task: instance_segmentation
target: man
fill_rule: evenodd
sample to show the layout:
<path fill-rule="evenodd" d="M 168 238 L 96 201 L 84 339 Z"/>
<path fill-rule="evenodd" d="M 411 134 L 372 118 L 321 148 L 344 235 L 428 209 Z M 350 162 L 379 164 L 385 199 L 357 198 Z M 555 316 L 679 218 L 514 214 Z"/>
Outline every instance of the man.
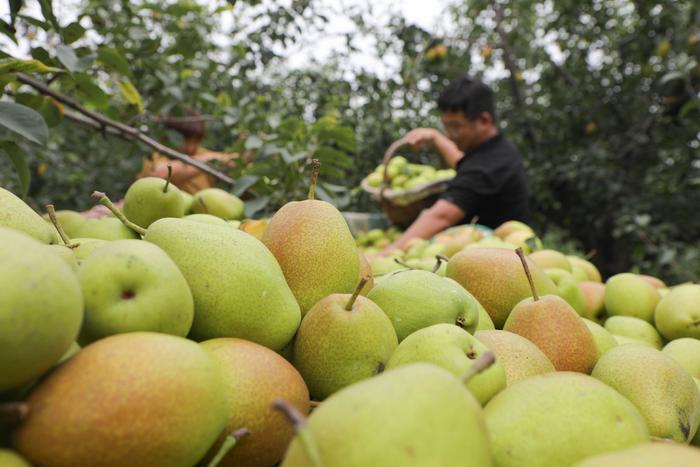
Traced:
<path fill-rule="evenodd" d="M 410 131 L 405 138 L 414 149 L 430 147 L 437 151 L 449 166 L 457 170 L 457 174 L 435 204 L 422 212 L 402 236 L 381 253 L 386 254 L 398 249 L 404 249 L 410 240 L 417 237 L 426 239 L 453 225 L 470 222 L 476 216 L 479 223 L 494 228 L 508 220 L 519 220 L 525 222 L 529 221 L 529 205 L 526 176 L 521 156 L 515 146 L 504 137 L 496 126 L 494 98 L 493 91 L 483 82 L 464 76 L 449 84 L 439 97 L 438 103 L 445 134 L 433 128 L 420 128 Z"/>

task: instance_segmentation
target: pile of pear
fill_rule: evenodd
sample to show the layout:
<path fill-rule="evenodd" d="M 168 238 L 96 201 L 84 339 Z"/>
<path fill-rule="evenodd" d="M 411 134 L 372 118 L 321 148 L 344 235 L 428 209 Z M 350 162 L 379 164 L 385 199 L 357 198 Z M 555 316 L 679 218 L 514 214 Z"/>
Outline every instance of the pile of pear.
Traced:
<path fill-rule="evenodd" d="M 390 190 L 397 193 L 405 191 L 419 188 L 437 181 L 444 181 L 449 180 L 455 177 L 456 173 L 455 169 L 450 168 L 444 169 L 437 169 L 429 165 L 411 163 L 403 156 L 399 155 L 390 159 L 386 169 L 386 173 Z M 375 188 L 381 187 L 384 179 L 385 169 L 385 164 L 380 164 L 375 168 L 373 172 L 367 175 L 366 181 L 369 186 Z"/>
<path fill-rule="evenodd" d="M 217 207 L 223 195 L 203 199 L 208 219 L 181 217 L 176 188 L 165 180 L 138 181 L 128 189 L 122 212 L 103 193 L 94 192 L 94 199 L 110 209 L 130 238 L 92 238 L 80 229 L 89 221 L 48 207 L 50 224 L 10 191 L 0 191 L 0 466 L 329 466 L 639 466 L 700 465 L 700 410 L 700 284 L 667 287 L 661 280 L 629 272 L 612 276 L 605 283 L 593 263 L 544 248 L 527 225 L 511 221 L 488 237 L 473 226 L 464 226 L 427 241 L 414 241 L 395 269 L 381 273 L 364 256 L 341 213 L 331 204 L 315 199 L 315 175 L 307 199 L 288 202 L 268 220 L 248 224 L 251 230 L 227 222 L 243 214 Z M 412 267 L 410 255 L 431 260 L 432 267 Z"/>

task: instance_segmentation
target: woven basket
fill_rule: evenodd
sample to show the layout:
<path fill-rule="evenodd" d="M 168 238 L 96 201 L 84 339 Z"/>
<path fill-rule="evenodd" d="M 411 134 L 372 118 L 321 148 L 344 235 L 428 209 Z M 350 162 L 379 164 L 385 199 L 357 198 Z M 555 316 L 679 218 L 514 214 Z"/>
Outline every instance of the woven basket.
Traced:
<path fill-rule="evenodd" d="M 382 210 L 389 219 L 395 224 L 402 227 L 407 227 L 416 219 L 422 210 L 431 206 L 445 190 L 449 184 L 449 179 L 436 180 L 407 190 L 395 191 L 389 188 L 388 163 L 399 148 L 407 144 L 406 139 L 402 138 L 393 143 L 387 150 L 383 158 L 384 170 L 383 182 L 381 187 L 370 187 L 366 178 L 361 181 L 361 188 L 379 202 Z"/>

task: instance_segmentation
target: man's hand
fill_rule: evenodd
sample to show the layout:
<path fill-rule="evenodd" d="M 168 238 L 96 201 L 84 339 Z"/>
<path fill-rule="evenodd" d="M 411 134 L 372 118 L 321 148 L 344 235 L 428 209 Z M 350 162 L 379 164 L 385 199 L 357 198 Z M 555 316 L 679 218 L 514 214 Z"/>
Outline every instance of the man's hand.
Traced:
<path fill-rule="evenodd" d="M 438 137 L 439 133 L 435 128 L 417 128 L 408 132 L 404 137 L 407 143 L 415 150 L 419 150 L 423 148 L 430 148 L 434 147 L 436 138 Z"/>

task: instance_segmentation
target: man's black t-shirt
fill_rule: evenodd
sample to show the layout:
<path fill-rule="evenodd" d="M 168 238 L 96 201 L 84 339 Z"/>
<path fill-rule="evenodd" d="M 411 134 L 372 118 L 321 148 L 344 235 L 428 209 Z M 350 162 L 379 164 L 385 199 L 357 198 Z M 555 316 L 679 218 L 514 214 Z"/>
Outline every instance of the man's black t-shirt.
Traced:
<path fill-rule="evenodd" d="M 465 154 L 457 163 L 457 174 L 440 198 L 455 204 L 465 212 L 465 217 L 460 223 L 470 222 L 474 216 L 478 216 L 478 223 L 493 228 L 509 220 L 529 221 L 529 201 L 526 176 L 521 156 L 516 147 L 500 133 Z"/>

